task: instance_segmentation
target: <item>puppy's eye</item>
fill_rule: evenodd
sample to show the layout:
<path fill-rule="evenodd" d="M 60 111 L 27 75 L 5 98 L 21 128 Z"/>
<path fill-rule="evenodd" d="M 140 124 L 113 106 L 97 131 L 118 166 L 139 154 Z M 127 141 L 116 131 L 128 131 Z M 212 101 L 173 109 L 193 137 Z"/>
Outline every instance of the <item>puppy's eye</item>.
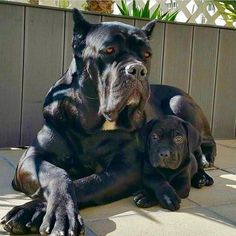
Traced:
<path fill-rule="evenodd" d="M 160 138 L 158 134 L 154 133 L 151 135 L 151 137 L 152 139 L 158 141 L 156 140 L 160 140 Z"/>
<path fill-rule="evenodd" d="M 147 51 L 146 52 L 145 51 L 143 55 L 144 59 L 147 59 L 151 57 L 151 53 Z"/>
<path fill-rule="evenodd" d="M 174 137 L 174 141 L 176 144 L 180 144 L 183 143 L 184 139 L 184 137 L 180 135 L 178 135 Z"/>
<path fill-rule="evenodd" d="M 108 47 L 105 49 L 105 53 L 109 55 L 109 54 L 113 54 L 115 52 L 115 48 L 113 47 Z"/>

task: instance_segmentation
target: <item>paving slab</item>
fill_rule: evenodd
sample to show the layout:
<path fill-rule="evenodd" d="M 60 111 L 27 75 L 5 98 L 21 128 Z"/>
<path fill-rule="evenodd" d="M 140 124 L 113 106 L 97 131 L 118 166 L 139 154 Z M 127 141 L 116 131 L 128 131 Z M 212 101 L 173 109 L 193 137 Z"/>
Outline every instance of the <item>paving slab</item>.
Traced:
<path fill-rule="evenodd" d="M 236 175 L 228 173 L 224 171 L 220 170 L 215 170 L 208 172 L 213 178 L 215 182 L 214 185 L 200 189 L 201 190 L 192 188 L 190 192 L 189 199 L 193 201 L 201 206 L 210 206 L 226 204 L 231 203 L 236 203 Z"/>
<path fill-rule="evenodd" d="M 215 162 L 215 166 L 219 168 L 227 170 L 232 169 L 236 169 L 236 147 L 233 147 L 229 145 L 225 141 L 226 145 L 218 144 L 217 147 L 217 156 Z"/>
<path fill-rule="evenodd" d="M 216 140 L 217 146 L 218 144 L 230 147 L 236 148 L 236 139 L 233 139 L 229 140 Z"/>
<path fill-rule="evenodd" d="M 213 212 L 206 209 L 199 207 L 188 209 L 182 209 L 177 212 L 172 212 L 161 210 L 144 214 L 137 214 L 119 217 L 106 218 L 87 221 L 86 224 L 98 235 L 102 236 L 106 235 L 113 236 L 119 236 L 117 235 L 128 236 L 132 235 L 139 236 L 145 236 L 143 235 L 152 236 L 174 236 L 178 235 L 185 236 L 191 236 L 189 235 L 200 236 L 204 235 L 211 236 L 220 236 L 224 235 L 231 236 L 235 236 L 236 226 L 232 222 L 225 218 Z"/>
<path fill-rule="evenodd" d="M 225 218 L 226 218 L 234 225 L 236 225 L 236 203 L 232 204 L 227 204 L 219 205 L 211 207 L 208 207 L 207 209 L 212 211 L 219 215 L 220 215 Z"/>
<path fill-rule="evenodd" d="M 81 210 L 86 226 L 86 236 L 98 235 L 103 236 L 107 235 L 116 236 L 128 236 L 132 235 L 137 236 L 166 236 L 175 236 L 178 234 L 182 236 L 196 236 L 200 235 L 215 236 L 219 235 L 236 236 L 236 174 L 236 140 L 217 140 L 218 154 L 216 160 L 216 167 L 207 171 L 215 180 L 215 184 L 210 187 L 206 187 L 200 190 L 192 188 L 188 199 L 182 200 L 180 211 L 172 212 L 163 209 L 157 206 L 147 209 L 141 209 L 135 206 L 132 197 L 127 198 L 110 204 Z M 20 157 L 25 150 L 15 150 L 0 150 L 0 218 L 6 214 L 13 206 L 23 204 L 30 199 L 22 194 L 11 189 L 11 181 L 14 175 L 15 169 Z M 0 235 L 7 235 L 7 233 L 0 227 Z"/>

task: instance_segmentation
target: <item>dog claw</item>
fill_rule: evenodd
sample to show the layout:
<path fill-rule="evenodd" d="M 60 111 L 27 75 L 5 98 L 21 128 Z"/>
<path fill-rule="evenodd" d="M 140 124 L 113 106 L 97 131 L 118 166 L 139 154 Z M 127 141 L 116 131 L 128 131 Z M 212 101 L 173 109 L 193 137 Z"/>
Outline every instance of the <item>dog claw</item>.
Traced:
<path fill-rule="evenodd" d="M 48 235 L 50 232 L 50 227 L 47 227 L 45 231 Z"/>
<path fill-rule="evenodd" d="M 11 232 L 12 230 L 12 225 L 9 224 L 13 221 L 11 220 L 9 220 L 9 221 L 5 223 L 4 228 L 6 231 Z"/>
<path fill-rule="evenodd" d="M 74 236 L 74 232 L 72 230 L 69 232 L 69 236 Z"/>
<path fill-rule="evenodd" d="M 6 222 L 6 221 L 5 217 L 1 219 L 0 222 L 1 224 L 5 224 Z"/>
<path fill-rule="evenodd" d="M 31 226 L 31 222 L 28 222 L 26 225 L 27 228 L 31 228 L 32 224 Z"/>

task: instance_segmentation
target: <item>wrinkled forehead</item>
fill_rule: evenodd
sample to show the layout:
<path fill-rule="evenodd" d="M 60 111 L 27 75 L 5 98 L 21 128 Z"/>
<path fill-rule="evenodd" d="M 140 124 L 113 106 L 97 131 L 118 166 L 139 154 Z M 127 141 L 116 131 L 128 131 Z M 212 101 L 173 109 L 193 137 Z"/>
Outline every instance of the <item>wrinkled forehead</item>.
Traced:
<path fill-rule="evenodd" d="M 86 40 L 86 44 L 89 45 L 93 45 L 99 48 L 100 47 L 106 46 L 113 43 L 120 42 L 131 42 L 137 44 L 149 46 L 148 40 L 144 32 L 140 29 L 133 26 L 124 24 L 119 22 L 105 22 L 97 25 L 93 27 L 95 27 L 88 36 Z"/>
<path fill-rule="evenodd" d="M 161 132 L 164 133 L 168 133 L 172 131 L 176 131 L 180 132 L 184 134 L 185 133 L 185 129 L 181 120 L 177 118 L 171 117 L 164 119 L 159 122 L 156 124 L 154 126 L 152 130 L 153 131 Z"/>

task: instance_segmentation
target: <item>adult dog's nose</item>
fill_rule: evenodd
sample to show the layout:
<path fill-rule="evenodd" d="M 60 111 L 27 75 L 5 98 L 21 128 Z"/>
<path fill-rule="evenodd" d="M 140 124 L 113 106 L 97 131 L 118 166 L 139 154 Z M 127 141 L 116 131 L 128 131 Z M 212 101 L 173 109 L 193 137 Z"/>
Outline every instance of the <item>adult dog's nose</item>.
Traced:
<path fill-rule="evenodd" d="M 127 65 L 125 69 L 126 73 L 134 76 L 135 78 L 140 79 L 145 79 L 147 75 L 147 70 L 145 66 L 140 63 L 134 63 Z"/>

